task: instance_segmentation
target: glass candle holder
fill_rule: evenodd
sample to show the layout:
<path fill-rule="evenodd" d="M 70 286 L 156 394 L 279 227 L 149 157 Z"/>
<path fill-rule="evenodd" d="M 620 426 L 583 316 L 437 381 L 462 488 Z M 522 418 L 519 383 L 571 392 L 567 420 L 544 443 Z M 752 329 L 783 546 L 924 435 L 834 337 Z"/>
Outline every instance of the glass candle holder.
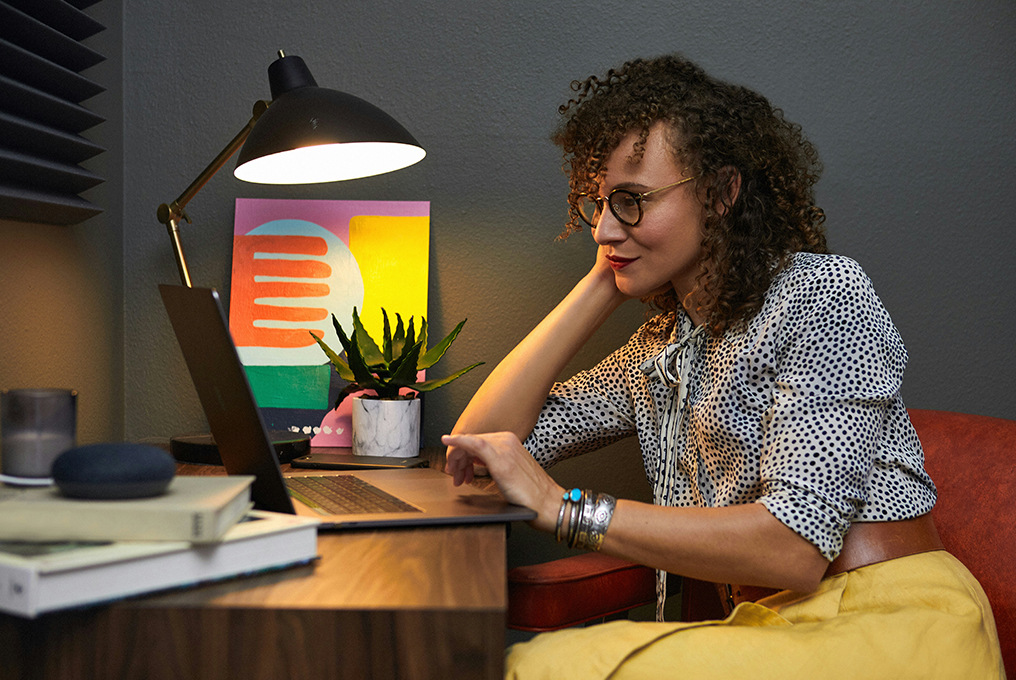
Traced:
<path fill-rule="evenodd" d="M 4 475 L 12 477 L 35 478 L 50 478 L 53 461 L 62 453 L 76 446 L 76 391 L 65 389 L 13 389 L 0 392 L 0 469 Z"/>

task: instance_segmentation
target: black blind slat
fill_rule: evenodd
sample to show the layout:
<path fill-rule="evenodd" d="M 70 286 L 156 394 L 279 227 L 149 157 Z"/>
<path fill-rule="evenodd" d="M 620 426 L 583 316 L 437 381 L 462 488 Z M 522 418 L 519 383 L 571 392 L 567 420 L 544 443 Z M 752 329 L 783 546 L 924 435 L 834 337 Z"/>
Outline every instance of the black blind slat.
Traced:
<path fill-rule="evenodd" d="M 0 0 L 0 218 L 55 224 L 77 224 L 101 212 L 100 208 L 77 195 L 103 182 L 102 178 L 78 164 L 105 150 L 78 134 L 104 121 L 102 117 L 81 104 L 105 90 L 101 85 L 81 75 L 82 71 L 103 62 L 104 56 L 79 42 L 103 31 L 104 27 L 82 11 L 98 0 Z"/>
<path fill-rule="evenodd" d="M 77 224 L 102 212 L 101 208 L 86 200 L 72 194 L 53 192 L 8 185 L 0 183 L 0 213 L 4 218 L 30 222 L 65 225 Z"/>
<path fill-rule="evenodd" d="M 23 185 L 43 190 L 66 191 L 77 194 L 95 186 L 103 181 L 101 177 L 76 165 L 61 163 L 44 158 L 4 149 L 0 149 L 0 182 L 16 185 Z"/>
<path fill-rule="evenodd" d="M 70 163 L 79 163 L 102 152 L 104 148 L 78 135 L 69 133 L 0 111 L 0 139 L 6 148 Z"/>
<path fill-rule="evenodd" d="M 0 110 L 17 115 L 30 118 L 68 132 L 80 132 L 101 123 L 104 119 L 97 114 L 77 104 L 59 98 L 0 75 Z"/>
<path fill-rule="evenodd" d="M 93 81 L 5 40 L 0 39 L 0 63 L 4 63 L 4 73 L 14 79 L 41 90 L 72 102 L 79 103 L 102 92 L 105 89 Z"/>
<path fill-rule="evenodd" d="M 0 37 L 73 71 L 78 72 L 102 62 L 105 57 L 75 40 L 11 6 L 6 2 L 0 2 Z"/>
<path fill-rule="evenodd" d="M 75 40 L 80 41 L 92 36 L 104 30 L 104 26 L 76 8 L 62 0 L 5 0 L 8 4 L 37 19 L 45 24 Z"/>

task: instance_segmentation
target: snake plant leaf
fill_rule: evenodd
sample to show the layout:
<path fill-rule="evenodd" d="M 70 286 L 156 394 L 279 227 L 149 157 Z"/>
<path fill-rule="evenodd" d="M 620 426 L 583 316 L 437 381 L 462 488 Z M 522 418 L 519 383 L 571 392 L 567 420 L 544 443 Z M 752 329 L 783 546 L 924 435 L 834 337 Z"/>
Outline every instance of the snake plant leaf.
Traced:
<path fill-rule="evenodd" d="M 422 342 L 416 342 L 398 359 L 392 364 L 392 371 L 391 382 L 399 386 L 408 386 L 415 383 L 418 370 L 418 361 L 420 353 L 423 348 Z"/>
<path fill-rule="evenodd" d="M 466 320 L 464 319 L 454 328 L 452 332 L 422 356 L 418 364 L 418 368 L 423 369 L 429 368 L 439 361 L 460 332 Z"/>
<path fill-rule="evenodd" d="M 375 375 L 366 364 L 360 352 L 355 330 L 351 338 L 346 337 L 340 326 L 337 323 L 340 341 L 346 350 L 347 362 L 349 367 L 354 375 L 354 379 L 361 389 L 374 389 L 380 384 Z"/>
<path fill-rule="evenodd" d="M 406 337 L 402 318 L 400 314 L 396 313 L 396 317 L 397 321 L 395 333 L 392 342 L 392 352 L 393 358 L 401 355 L 404 350 Z"/>
<path fill-rule="evenodd" d="M 333 409 L 337 410 L 346 397 L 363 390 L 357 383 L 353 382 L 344 387 L 342 391 L 338 395 L 335 402 L 334 401 Z"/>
<path fill-rule="evenodd" d="M 331 316 L 333 328 L 343 347 L 343 351 L 347 352 L 347 357 L 348 355 L 349 346 L 348 345 L 349 341 L 335 315 L 333 313 Z"/>
<path fill-rule="evenodd" d="M 423 342 L 424 352 L 426 354 L 426 350 L 428 338 L 428 325 L 427 321 L 425 317 L 421 317 L 421 323 L 417 341 Z"/>
<path fill-rule="evenodd" d="M 478 362 L 452 374 L 444 378 L 425 381 L 421 383 L 413 383 L 407 387 L 422 392 L 427 392 L 446 385 L 460 377 L 478 366 L 483 365 L 484 362 Z"/>
<path fill-rule="evenodd" d="M 356 339 L 356 343 L 363 359 L 367 366 L 388 365 L 381 350 L 376 343 L 363 326 L 358 314 L 355 306 L 352 315 L 354 331 L 353 335 Z"/>
<path fill-rule="evenodd" d="M 311 331 L 310 333 L 317 343 L 323 350 L 338 374 L 343 379 L 349 381 L 354 381 L 355 377 L 347 362 L 331 349 L 324 341 Z"/>
<path fill-rule="evenodd" d="M 393 358 L 393 341 L 390 323 L 386 310 L 382 307 L 383 323 L 383 341 L 382 350 L 385 361 L 390 363 Z"/>
<path fill-rule="evenodd" d="M 414 327 L 414 317 L 410 316 L 406 329 L 405 346 L 400 354 L 403 354 L 414 346 L 417 342 L 416 333 Z"/>

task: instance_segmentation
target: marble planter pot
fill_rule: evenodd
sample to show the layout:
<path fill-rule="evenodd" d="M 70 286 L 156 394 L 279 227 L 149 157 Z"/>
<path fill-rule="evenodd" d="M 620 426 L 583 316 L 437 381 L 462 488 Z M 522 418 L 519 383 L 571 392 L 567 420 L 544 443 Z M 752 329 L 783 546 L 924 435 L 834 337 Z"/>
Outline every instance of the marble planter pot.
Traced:
<path fill-rule="evenodd" d="M 404 400 L 385 400 L 373 398 L 353 397 L 352 402 L 352 446 L 354 455 L 400 457 L 414 457 L 420 455 L 420 412 L 420 400 L 416 398 Z"/>

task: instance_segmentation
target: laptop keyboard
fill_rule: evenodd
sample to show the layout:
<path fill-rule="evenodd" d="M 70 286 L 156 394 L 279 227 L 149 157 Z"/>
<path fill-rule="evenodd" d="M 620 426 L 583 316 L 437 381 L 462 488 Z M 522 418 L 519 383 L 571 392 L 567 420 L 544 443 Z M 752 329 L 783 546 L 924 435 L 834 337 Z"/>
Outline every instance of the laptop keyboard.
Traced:
<path fill-rule="evenodd" d="M 357 477 L 350 475 L 338 476 L 311 476 L 287 477 L 285 481 L 291 495 L 310 507 L 326 514 L 347 514 L 405 512 L 420 512 L 419 509 L 385 492 L 373 485 Z"/>

